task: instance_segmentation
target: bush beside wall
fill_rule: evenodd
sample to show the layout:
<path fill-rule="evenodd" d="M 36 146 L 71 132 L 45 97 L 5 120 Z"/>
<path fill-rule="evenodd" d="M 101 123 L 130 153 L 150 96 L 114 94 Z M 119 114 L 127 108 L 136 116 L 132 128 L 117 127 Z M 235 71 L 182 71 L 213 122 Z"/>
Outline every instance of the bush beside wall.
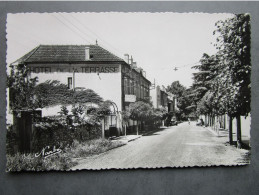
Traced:
<path fill-rule="evenodd" d="M 35 123 L 33 128 L 32 145 L 32 152 L 39 152 L 43 148 L 47 146 L 53 147 L 54 146 L 63 148 L 67 146 L 67 145 L 71 145 L 74 140 L 76 140 L 80 142 L 89 140 L 93 139 L 97 139 L 101 137 L 101 126 L 97 125 L 84 124 L 75 126 L 75 125 L 64 123 L 63 122 L 61 118 L 49 119 L 51 118 L 42 118 L 44 119 L 40 122 Z"/>

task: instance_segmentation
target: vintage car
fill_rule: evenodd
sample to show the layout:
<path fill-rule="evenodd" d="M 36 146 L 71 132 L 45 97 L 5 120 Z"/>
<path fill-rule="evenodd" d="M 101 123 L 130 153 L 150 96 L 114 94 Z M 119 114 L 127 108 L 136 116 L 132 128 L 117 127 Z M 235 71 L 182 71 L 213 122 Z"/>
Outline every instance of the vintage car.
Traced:
<path fill-rule="evenodd" d="M 174 126 L 178 125 L 178 121 L 177 121 L 173 119 L 172 119 L 170 123 L 170 126 Z"/>

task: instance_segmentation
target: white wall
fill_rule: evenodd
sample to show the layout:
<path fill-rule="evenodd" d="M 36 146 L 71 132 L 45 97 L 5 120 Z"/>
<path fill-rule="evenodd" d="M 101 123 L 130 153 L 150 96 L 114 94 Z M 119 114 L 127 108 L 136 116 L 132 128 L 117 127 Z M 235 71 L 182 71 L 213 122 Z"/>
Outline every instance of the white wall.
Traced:
<path fill-rule="evenodd" d="M 244 136 L 251 138 L 250 137 L 250 131 L 251 117 L 249 113 L 248 117 L 244 118 L 246 117 L 241 116 L 241 135 Z M 236 127 L 237 129 L 236 122 L 236 118 L 234 118 L 233 121 L 233 132 L 236 132 Z"/>
<path fill-rule="evenodd" d="M 161 103 L 160 91 L 160 87 L 158 86 L 157 85 L 154 89 L 150 90 L 150 95 L 152 99 L 151 99 L 152 101 L 152 105 L 153 103 L 154 108 L 159 108 L 161 106 L 160 101 Z"/>
<path fill-rule="evenodd" d="M 249 114 L 246 118 L 242 116 L 241 117 L 241 133 L 242 137 L 244 136 L 250 138 L 250 131 L 251 119 L 251 115 Z M 236 118 L 234 118 L 232 122 L 232 125 L 233 133 L 236 133 L 237 126 L 236 125 Z M 229 129 L 229 119 L 227 115 L 225 116 L 226 118 L 226 129 Z M 202 118 L 205 122 L 205 117 L 206 116 L 202 115 L 198 118 Z"/>
<path fill-rule="evenodd" d="M 150 89 L 150 94 L 152 103 L 155 109 L 156 107 L 157 109 L 157 89 L 156 88 L 151 90 Z"/>
<path fill-rule="evenodd" d="M 105 100 L 111 100 L 117 104 L 119 110 L 120 112 L 122 107 L 122 103 L 121 80 L 121 74 L 120 72 L 118 73 L 100 73 L 99 76 L 97 74 L 91 73 L 76 73 L 75 76 L 75 86 L 78 87 L 83 87 L 88 88 L 93 90 L 97 93 Z"/>
<path fill-rule="evenodd" d="M 91 89 L 101 96 L 104 100 L 110 100 L 116 103 L 118 107 L 118 110 L 121 111 L 122 106 L 121 93 L 122 95 L 121 88 L 121 71 L 114 73 L 99 73 L 99 77 L 96 73 L 86 73 L 76 72 L 75 75 L 75 87 L 83 87 L 87 89 Z M 72 77 L 73 79 L 73 73 L 71 72 L 53 72 L 51 73 L 31 73 L 31 77 L 33 77 L 37 76 L 39 80 L 39 83 L 46 82 L 44 81 L 51 80 L 57 80 L 61 82 L 62 83 L 67 84 L 68 77 Z"/>

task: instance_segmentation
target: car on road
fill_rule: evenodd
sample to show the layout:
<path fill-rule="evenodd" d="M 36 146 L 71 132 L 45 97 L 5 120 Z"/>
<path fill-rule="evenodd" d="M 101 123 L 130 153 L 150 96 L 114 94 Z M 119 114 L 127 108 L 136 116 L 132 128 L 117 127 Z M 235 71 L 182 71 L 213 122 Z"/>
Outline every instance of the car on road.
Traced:
<path fill-rule="evenodd" d="M 165 126 L 174 126 L 178 125 L 178 122 L 175 117 L 170 118 L 172 117 L 168 117 L 165 121 Z"/>
<path fill-rule="evenodd" d="M 170 126 L 177 126 L 178 125 L 178 121 L 172 119 L 170 123 Z"/>
<path fill-rule="evenodd" d="M 173 126 L 179 125 L 178 124 L 178 120 L 177 122 L 176 117 L 172 117 L 171 122 L 170 120 L 170 125 Z"/>
<path fill-rule="evenodd" d="M 203 126 L 204 124 L 204 123 L 203 119 L 199 119 L 196 124 L 196 126 Z"/>

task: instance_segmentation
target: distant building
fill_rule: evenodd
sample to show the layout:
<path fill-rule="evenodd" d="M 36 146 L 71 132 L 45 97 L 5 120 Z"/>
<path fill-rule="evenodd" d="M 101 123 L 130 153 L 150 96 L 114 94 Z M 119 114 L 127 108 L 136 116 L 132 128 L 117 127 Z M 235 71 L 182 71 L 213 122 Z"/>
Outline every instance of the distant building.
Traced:
<path fill-rule="evenodd" d="M 175 95 L 174 95 L 168 91 L 167 93 L 164 87 L 161 88 L 158 84 L 154 89 L 150 90 L 151 100 L 154 107 L 155 108 L 159 108 L 161 107 L 166 108 L 166 109 L 168 112 L 174 114 L 177 109 L 177 101 Z"/>

